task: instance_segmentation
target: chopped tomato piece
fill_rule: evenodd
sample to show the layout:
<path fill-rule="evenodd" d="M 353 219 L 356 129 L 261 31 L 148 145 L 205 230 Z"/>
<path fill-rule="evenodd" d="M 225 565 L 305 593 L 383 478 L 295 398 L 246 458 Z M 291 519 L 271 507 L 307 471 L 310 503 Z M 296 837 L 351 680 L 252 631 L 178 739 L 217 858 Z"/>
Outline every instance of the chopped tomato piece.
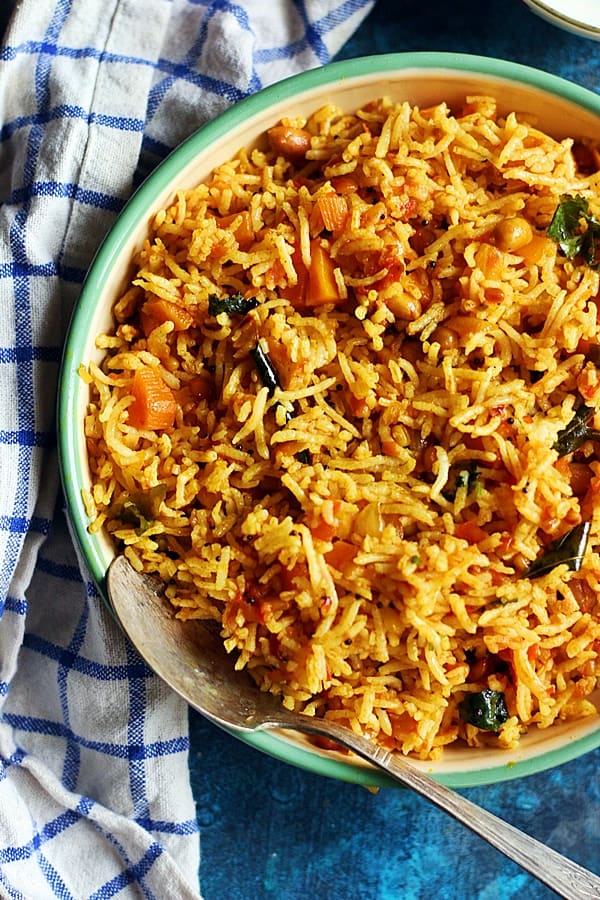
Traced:
<path fill-rule="evenodd" d="M 358 182 L 354 176 L 348 174 L 346 175 L 339 175 L 331 179 L 331 183 L 335 191 L 339 194 L 347 194 L 356 192 L 358 189 Z"/>
<path fill-rule="evenodd" d="M 143 366 L 135 371 L 132 383 L 131 392 L 134 398 L 128 409 L 128 421 L 134 428 L 156 430 L 163 430 L 173 427 L 177 408 L 177 404 L 173 393 L 158 372 L 149 366 Z"/>
<path fill-rule="evenodd" d="M 404 449 L 393 440 L 385 440 L 381 442 L 381 449 L 383 454 L 396 458 L 401 456 Z"/>
<path fill-rule="evenodd" d="M 331 541 L 336 534 L 338 525 L 337 521 L 332 522 L 328 522 L 321 518 L 316 525 L 311 528 L 312 537 L 324 541 Z"/>
<path fill-rule="evenodd" d="M 513 548 L 514 540 L 514 535 L 507 531 L 504 531 L 497 549 L 498 554 L 501 556 L 510 552 Z"/>
<path fill-rule="evenodd" d="M 499 279 L 504 268 L 503 261 L 503 253 L 491 244 L 482 243 L 476 252 L 475 257 L 477 265 L 487 279 Z"/>
<path fill-rule="evenodd" d="M 213 393 L 213 382 L 211 376 L 207 373 L 202 373 L 191 378 L 189 382 L 174 393 L 175 397 L 179 405 L 183 407 L 189 404 L 197 404 L 200 399 L 209 399 Z"/>
<path fill-rule="evenodd" d="M 488 533 L 474 522 L 472 521 L 466 521 L 457 525 L 455 529 L 455 534 L 456 536 L 466 540 L 470 543 L 477 543 L 488 538 L 489 537 Z"/>
<path fill-rule="evenodd" d="M 392 727 L 392 731 L 395 737 L 400 740 L 406 735 L 415 733 L 418 727 L 418 723 L 407 711 L 400 714 L 390 714 L 389 716 Z"/>
<path fill-rule="evenodd" d="M 281 581 L 283 590 L 298 590 L 298 586 L 297 579 L 307 578 L 307 567 L 297 563 L 291 569 L 283 568 L 281 572 Z"/>
<path fill-rule="evenodd" d="M 553 248 L 553 242 L 544 236 L 540 235 L 535 235 L 530 242 L 518 250 L 518 255 L 521 256 L 527 265 L 538 265 L 543 259 L 548 250 Z"/>
<path fill-rule="evenodd" d="M 417 201 L 415 197 L 407 195 L 404 186 L 394 190 L 395 194 L 399 195 L 402 199 L 399 200 L 397 213 L 399 218 L 404 221 L 408 221 L 416 215 L 418 207 Z"/>
<path fill-rule="evenodd" d="M 347 396 L 346 398 L 352 415 L 358 418 L 363 418 L 369 414 L 369 406 L 365 399 L 357 397 L 351 392 L 347 392 Z"/>
<path fill-rule="evenodd" d="M 595 399 L 600 389 L 600 378 L 598 370 L 594 364 L 588 363 L 577 378 L 577 388 L 585 400 L 590 401 Z"/>
<path fill-rule="evenodd" d="M 332 549 L 324 555 L 328 564 L 341 572 L 347 565 L 353 561 L 358 551 L 357 547 L 349 542 L 341 540 L 337 540 L 333 545 Z"/>
<path fill-rule="evenodd" d="M 281 342 L 271 341 L 268 346 L 268 354 L 284 388 L 288 390 L 293 390 L 301 384 L 302 375 L 305 370 L 307 365 L 305 360 L 291 361 L 287 347 Z"/>
<path fill-rule="evenodd" d="M 223 623 L 229 627 L 234 624 L 238 610 L 241 610 L 244 618 L 247 623 L 257 623 L 264 624 L 266 620 L 272 613 L 272 602 L 264 598 L 260 591 L 250 586 L 244 593 L 238 592 L 234 599 L 227 605 L 223 615 Z"/>
<path fill-rule="evenodd" d="M 286 277 L 286 272 L 280 260 L 277 258 L 265 273 L 265 283 L 267 288 L 273 290 L 284 282 Z M 286 288 L 283 295 L 287 297 L 290 289 Z"/>

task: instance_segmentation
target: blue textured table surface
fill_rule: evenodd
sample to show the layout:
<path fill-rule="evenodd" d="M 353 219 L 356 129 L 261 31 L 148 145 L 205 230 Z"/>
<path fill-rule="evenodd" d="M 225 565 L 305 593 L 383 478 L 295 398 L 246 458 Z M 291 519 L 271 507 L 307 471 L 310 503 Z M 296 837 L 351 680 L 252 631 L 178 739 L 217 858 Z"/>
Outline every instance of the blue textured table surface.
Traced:
<path fill-rule="evenodd" d="M 191 714 L 191 769 L 201 836 L 201 883 L 205 900 L 420 900 L 508 900 L 519 897 L 541 900 L 557 896 L 463 827 L 408 790 L 386 788 L 373 795 L 361 787 L 316 776 L 272 759 Z M 560 30 L 536 16 L 521 0 L 431 0 L 424 5 L 402 0 L 381 1 L 339 56 L 344 58 L 408 50 L 445 50 L 511 59 L 554 73 L 600 93 L 600 44 Z M 600 874 L 600 750 L 548 772 L 492 786 L 463 790 L 464 795 L 552 847 Z"/>

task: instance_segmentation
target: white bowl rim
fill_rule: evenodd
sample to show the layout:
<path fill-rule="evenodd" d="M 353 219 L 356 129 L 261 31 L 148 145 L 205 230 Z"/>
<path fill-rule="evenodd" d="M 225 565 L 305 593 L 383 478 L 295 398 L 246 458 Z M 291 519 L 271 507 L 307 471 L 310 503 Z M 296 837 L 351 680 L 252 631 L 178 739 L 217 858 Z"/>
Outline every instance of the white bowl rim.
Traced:
<path fill-rule="evenodd" d="M 572 33 L 593 40 L 600 40 L 600 7 L 590 4 L 589 0 L 525 0 L 526 4 L 542 18 L 554 25 Z"/>
<path fill-rule="evenodd" d="M 78 406 L 83 388 L 78 372 L 82 349 L 88 340 L 89 322 L 107 273 L 142 215 L 156 208 L 151 201 L 164 185 L 176 183 L 178 173 L 204 148 L 258 113 L 283 100 L 291 100 L 299 94 L 337 83 L 347 84 L 411 71 L 428 75 L 448 73 L 480 76 L 502 84 L 524 85 L 537 91 L 556 96 L 600 118 L 600 97 L 589 90 L 560 77 L 519 63 L 468 54 L 436 52 L 402 52 L 347 59 L 291 76 L 245 98 L 196 131 L 171 152 L 136 190 L 117 217 L 94 257 L 73 312 L 65 343 L 58 390 L 57 421 L 59 464 L 70 525 L 84 562 L 101 597 L 110 609 L 105 590 L 106 558 L 97 542 L 88 532 L 88 519 L 80 492 L 85 466 L 80 449 L 81 438 Z M 540 772 L 573 759 L 600 746 L 600 724 L 585 724 L 573 738 L 559 741 L 557 746 L 530 757 L 507 753 L 505 763 L 487 765 L 481 755 L 474 754 L 470 762 L 481 767 L 475 770 L 462 764 L 457 770 L 436 771 L 434 763 L 415 763 L 441 782 L 459 788 L 495 783 Z M 360 763 L 354 764 L 335 754 L 320 754 L 274 733 L 256 732 L 241 738 L 248 744 L 276 758 L 317 774 L 370 786 L 396 785 L 387 776 Z M 443 100 L 443 84 L 439 96 Z"/>

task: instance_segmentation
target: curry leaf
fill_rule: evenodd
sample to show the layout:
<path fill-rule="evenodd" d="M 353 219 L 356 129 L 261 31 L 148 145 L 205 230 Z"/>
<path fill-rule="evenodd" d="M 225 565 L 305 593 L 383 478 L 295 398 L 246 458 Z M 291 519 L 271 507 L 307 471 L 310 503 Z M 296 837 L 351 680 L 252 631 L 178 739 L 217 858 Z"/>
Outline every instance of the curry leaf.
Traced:
<path fill-rule="evenodd" d="M 280 383 L 278 374 L 269 356 L 263 349 L 259 342 L 250 352 L 259 376 L 263 384 L 268 390 L 269 396 L 272 396 L 276 388 L 280 388 Z"/>
<path fill-rule="evenodd" d="M 504 693 L 487 688 L 482 691 L 467 695 L 458 705 L 459 713 L 462 720 L 483 730 L 496 732 L 509 717 L 504 695 Z"/>
<path fill-rule="evenodd" d="M 566 426 L 558 432 L 556 440 L 552 448 L 557 451 L 559 456 L 564 456 L 579 449 L 587 440 L 600 441 L 600 431 L 592 428 L 588 425 L 589 420 L 594 416 L 594 409 L 583 404 L 576 409 L 572 418 Z"/>
<path fill-rule="evenodd" d="M 225 312 L 229 315 L 245 315 L 251 310 L 257 307 L 259 301 L 254 297 L 246 298 L 239 292 L 236 294 L 227 296 L 220 298 L 216 295 L 209 295 L 209 315 L 215 317 L 221 313 Z"/>
<path fill-rule="evenodd" d="M 166 496 L 167 490 L 166 484 L 160 483 L 144 491 L 125 492 L 109 510 L 109 515 L 120 520 L 124 523 L 133 526 L 138 534 L 144 533 L 155 521 L 159 513 L 160 505 Z"/>
<path fill-rule="evenodd" d="M 569 570 L 576 572 L 580 570 L 587 546 L 591 525 L 590 521 L 586 521 L 579 524 L 569 531 L 561 538 L 555 542 L 523 572 L 523 577 L 534 578 L 546 575 L 559 565 L 566 564 Z"/>
<path fill-rule="evenodd" d="M 600 264 L 600 222 L 590 213 L 587 199 L 581 196 L 563 195 L 547 230 L 547 235 L 557 243 L 565 255 L 571 260 L 580 255 L 591 268 L 598 268 Z"/>
<path fill-rule="evenodd" d="M 274 394 L 275 390 L 281 386 L 278 374 L 269 356 L 263 349 L 260 343 L 258 343 L 250 352 L 258 374 L 264 386 L 266 386 L 270 397 Z M 310 464 L 310 456 L 307 450 L 300 450 L 296 457 L 304 464 Z M 285 414 L 286 421 L 288 422 L 293 418 L 293 414 L 290 410 L 286 409 Z"/>

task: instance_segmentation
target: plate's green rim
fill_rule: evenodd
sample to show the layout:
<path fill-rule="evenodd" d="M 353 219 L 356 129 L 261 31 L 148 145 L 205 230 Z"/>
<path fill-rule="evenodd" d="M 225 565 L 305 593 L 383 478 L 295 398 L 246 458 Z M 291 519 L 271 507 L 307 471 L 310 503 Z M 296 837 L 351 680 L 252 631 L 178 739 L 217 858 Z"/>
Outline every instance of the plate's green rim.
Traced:
<path fill-rule="evenodd" d="M 119 214 L 99 248 L 86 277 L 68 329 L 59 380 L 57 414 L 59 466 L 71 527 L 93 580 L 107 605 L 104 563 L 87 530 L 88 520 L 78 486 L 83 483 L 84 463 L 78 453 L 77 394 L 81 389 L 77 372 L 87 335 L 86 329 L 94 307 L 94 298 L 113 262 L 142 215 L 152 210 L 152 201 L 201 150 L 271 104 L 293 98 L 296 94 L 340 81 L 348 82 L 368 75 L 417 68 L 463 71 L 527 85 L 561 97 L 600 116 L 600 96 L 581 86 L 545 71 L 510 61 L 469 54 L 441 52 L 402 52 L 346 59 L 291 76 L 240 101 L 195 132 L 166 157 L 136 191 Z M 569 761 L 600 746 L 600 726 L 596 731 L 532 758 L 470 772 L 464 771 L 433 775 L 440 782 L 458 788 L 486 785 L 538 773 Z M 278 759 L 313 773 L 368 786 L 397 786 L 395 782 L 380 772 L 315 755 L 268 732 L 256 732 L 248 735 L 235 734 L 252 746 Z"/>

